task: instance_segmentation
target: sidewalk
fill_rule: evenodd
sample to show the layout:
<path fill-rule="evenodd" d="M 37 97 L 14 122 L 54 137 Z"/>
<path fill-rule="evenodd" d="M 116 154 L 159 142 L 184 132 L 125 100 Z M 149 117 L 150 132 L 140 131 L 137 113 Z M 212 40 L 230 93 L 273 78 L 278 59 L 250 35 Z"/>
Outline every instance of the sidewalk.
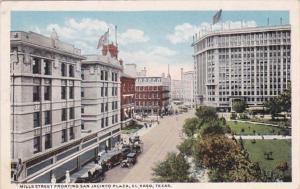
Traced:
<path fill-rule="evenodd" d="M 235 138 L 238 139 L 241 137 L 243 139 L 254 139 L 261 140 L 259 139 L 271 140 L 275 139 L 282 140 L 291 139 L 291 136 L 275 135 L 260 135 L 262 136 L 256 135 L 234 135 Z M 231 135 L 226 135 L 229 137 L 231 137 Z"/>

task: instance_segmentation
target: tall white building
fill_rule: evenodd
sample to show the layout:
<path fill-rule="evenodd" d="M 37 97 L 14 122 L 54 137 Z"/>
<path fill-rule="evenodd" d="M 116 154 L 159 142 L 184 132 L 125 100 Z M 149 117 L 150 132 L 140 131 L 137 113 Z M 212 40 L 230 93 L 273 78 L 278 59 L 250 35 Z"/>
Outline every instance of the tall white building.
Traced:
<path fill-rule="evenodd" d="M 194 106 L 194 72 L 192 71 L 183 72 L 183 68 L 181 68 L 181 80 L 172 80 L 171 83 L 171 96 L 172 100 L 177 100 L 182 101 L 185 105 L 190 106 Z"/>
<path fill-rule="evenodd" d="M 193 42 L 194 51 L 195 87 L 195 98 L 197 105 L 206 105 L 221 108 L 230 109 L 232 101 L 239 99 L 244 100 L 250 106 L 261 106 L 265 101 L 278 95 L 286 89 L 290 80 L 291 50 L 291 44 L 290 37 L 291 29 L 290 25 L 245 28 L 219 31 L 215 31 L 201 36 Z"/>

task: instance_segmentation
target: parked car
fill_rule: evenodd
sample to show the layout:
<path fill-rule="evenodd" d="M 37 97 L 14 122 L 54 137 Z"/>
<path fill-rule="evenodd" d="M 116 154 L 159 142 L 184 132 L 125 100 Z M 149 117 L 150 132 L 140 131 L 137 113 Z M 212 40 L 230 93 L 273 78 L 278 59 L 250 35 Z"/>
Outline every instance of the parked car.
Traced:
<path fill-rule="evenodd" d="M 102 169 L 96 169 L 88 171 L 87 177 L 86 175 L 82 177 L 78 177 L 75 181 L 75 183 L 98 183 L 103 181 L 105 177 L 105 170 L 101 168 Z"/>
<path fill-rule="evenodd" d="M 127 158 L 121 162 L 121 167 L 123 168 L 127 167 L 128 168 L 134 165 L 137 161 L 137 154 L 135 153 L 129 153 L 127 156 Z"/>

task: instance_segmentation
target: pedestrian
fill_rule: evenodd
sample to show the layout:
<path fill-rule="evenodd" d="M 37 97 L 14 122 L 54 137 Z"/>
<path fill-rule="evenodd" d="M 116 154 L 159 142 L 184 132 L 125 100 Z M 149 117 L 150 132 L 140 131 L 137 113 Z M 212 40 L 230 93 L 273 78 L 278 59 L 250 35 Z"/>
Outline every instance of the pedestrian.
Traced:
<path fill-rule="evenodd" d="M 107 144 L 105 147 L 105 151 L 107 154 L 108 149 Z"/>
<path fill-rule="evenodd" d="M 151 129 L 152 124 L 151 122 L 149 126 Z"/>

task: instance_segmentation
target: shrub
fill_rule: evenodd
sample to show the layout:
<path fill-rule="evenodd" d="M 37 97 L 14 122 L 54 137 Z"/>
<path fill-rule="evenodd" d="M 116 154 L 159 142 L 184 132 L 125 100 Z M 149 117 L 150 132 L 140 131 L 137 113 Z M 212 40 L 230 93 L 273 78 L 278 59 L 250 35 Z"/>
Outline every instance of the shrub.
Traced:
<path fill-rule="evenodd" d="M 237 114 L 234 112 L 232 112 L 230 116 L 230 119 L 235 120 L 237 118 Z"/>

